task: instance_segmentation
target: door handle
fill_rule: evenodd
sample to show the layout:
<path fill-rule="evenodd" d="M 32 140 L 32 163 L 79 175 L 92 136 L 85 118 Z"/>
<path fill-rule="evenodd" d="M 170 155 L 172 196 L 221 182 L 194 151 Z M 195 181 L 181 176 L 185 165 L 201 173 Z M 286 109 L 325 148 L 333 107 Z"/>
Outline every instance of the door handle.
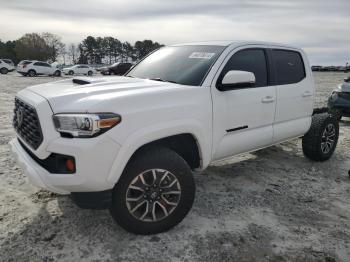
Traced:
<path fill-rule="evenodd" d="M 302 95 L 302 97 L 308 97 L 312 96 L 312 93 L 309 91 L 305 91 Z"/>
<path fill-rule="evenodd" d="M 271 96 L 266 96 L 266 97 L 262 99 L 262 103 L 271 103 L 275 101 L 275 98 Z"/>

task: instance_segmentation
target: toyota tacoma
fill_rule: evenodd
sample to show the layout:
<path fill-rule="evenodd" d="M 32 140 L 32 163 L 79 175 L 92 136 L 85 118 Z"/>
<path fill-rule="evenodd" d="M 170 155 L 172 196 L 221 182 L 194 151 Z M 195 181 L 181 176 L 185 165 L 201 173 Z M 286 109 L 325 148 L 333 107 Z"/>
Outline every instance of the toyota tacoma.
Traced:
<path fill-rule="evenodd" d="M 312 74 L 307 57 L 301 49 L 286 45 L 260 42 L 202 42 L 168 46 L 151 53 L 134 67 L 124 76 L 113 78 L 104 77 L 100 78 L 80 77 L 28 87 L 16 94 L 13 123 L 17 137 L 10 142 L 15 156 L 30 180 L 34 185 L 59 194 L 70 194 L 75 202 L 82 208 L 108 208 L 116 222 L 128 231 L 140 234 L 153 234 L 165 231 L 180 223 L 191 209 L 195 196 L 195 183 L 192 172 L 204 170 L 212 162 L 239 154 L 257 150 L 302 136 L 302 145 L 305 156 L 314 161 L 324 161 L 330 158 L 336 147 L 339 131 L 338 121 L 330 113 L 313 114 L 315 88 Z"/>

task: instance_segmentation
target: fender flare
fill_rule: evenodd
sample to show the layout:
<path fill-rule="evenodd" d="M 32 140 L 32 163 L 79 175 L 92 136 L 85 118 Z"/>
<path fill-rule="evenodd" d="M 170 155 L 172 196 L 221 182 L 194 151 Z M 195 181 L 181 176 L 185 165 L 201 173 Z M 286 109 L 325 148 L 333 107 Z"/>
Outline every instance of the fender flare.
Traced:
<path fill-rule="evenodd" d="M 186 120 L 176 120 L 171 122 L 152 125 L 142 128 L 131 134 L 130 134 L 122 144 L 116 158 L 113 163 L 106 182 L 115 184 L 117 183 L 127 164 L 133 155 L 138 149 L 147 144 L 160 139 L 176 135 L 185 134 L 191 134 L 196 140 L 201 160 L 201 165 L 200 169 L 203 169 L 208 166 L 211 160 L 211 139 L 206 138 L 198 121 L 191 119 Z"/>

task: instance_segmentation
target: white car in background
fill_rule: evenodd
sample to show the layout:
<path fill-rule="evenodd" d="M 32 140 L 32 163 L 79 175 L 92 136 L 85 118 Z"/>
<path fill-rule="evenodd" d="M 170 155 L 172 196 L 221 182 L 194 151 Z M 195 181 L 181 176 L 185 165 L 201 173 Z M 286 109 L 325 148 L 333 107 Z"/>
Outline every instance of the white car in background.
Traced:
<path fill-rule="evenodd" d="M 88 75 L 90 76 L 94 74 L 92 73 L 96 73 L 96 70 L 93 68 L 87 65 L 74 65 L 74 66 L 66 68 L 63 69 L 63 73 L 66 75 L 79 75 L 77 74 L 84 75 Z"/>
<path fill-rule="evenodd" d="M 9 72 L 14 71 L 15 67 L 14 66 L 14 62 L 13 64 L 12 60 L 8 59 L 0 59 L 0 73 L 3 74 L 7 74 Z"/>
<path fill-rule="evenodd" d="M 45 62 L 39 61 L 27 60 L 23 60 L 18 64 L 17 68 L 17 72 L 23 75 L 24 76 L 28 76 L 33 77 L 39 75 L 60 76 L 61 76 L 61 71 L 57 66 L 53 66 Z"/>

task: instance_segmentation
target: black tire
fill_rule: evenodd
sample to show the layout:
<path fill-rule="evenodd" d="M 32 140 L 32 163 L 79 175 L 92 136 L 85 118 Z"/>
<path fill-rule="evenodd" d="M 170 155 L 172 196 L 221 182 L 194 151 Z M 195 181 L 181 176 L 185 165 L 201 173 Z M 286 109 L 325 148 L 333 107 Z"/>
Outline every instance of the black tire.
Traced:
<path fill-rule="evenodd" d="M 339 135 L 339 122 L 334 116 L 327 113 L 322 114 L 317 114 L 312 117 L 312 123 L 310 128 L 306 135 L 302 139 L 302 146 L 304 155 L 311 160 L 316 161 L 325 161 L 329 159 L 333 154 L 337 144 Z M 330 127 L 334 128 L 334 136 L 333 132 L 327 133 L 327 130 L 331 130 Z M 331 138 L 334 142 L 329 142 Z"/>
<path fill-rule="evenodd" d="M 61 71 L 57 70 L 56 72 L 55 70 L 54 76 L 56 77 L 60 77 L 61 75 Z"/>
<path fill-rule="evenodd" d="M 138 234 L 154 234 L 166 231 L 180 223 L 188 213 L 192 207 L 195 196 L 195 184 L 192 173 L 190 168 L 183 158 L 173 151 L 169 149 L 161 147 L 150 147 L 140 151 L 131 159 L 118 182 L 115 186 L 112 196 L 112 204 L 110 211 L 116 222 L 122 227 L 128 231 Z M 144 221 L 134 215 L 128 208 L 127 198 L 128 190 L 135 190 L 128 187 L 136 180 L 138 181 L 138 177 L 145 172 L 151 172 L 156 169 L 158 172 L 167 171 L 178 183 L 174 184 L 180 187 L 179 195 L 175 196 L 177 204 L 166 216 L 164 211 L 164 217 L 157 221 Z M 141 197 L 146 198 L 146 193 L 149 197 L 153 195 L 146 191 L 140 192 L 140 199 L 147 202 L 142 213 L 146 213 L 148 209 L 148 204 L 152 205 L 152 211 L 156 203 L 154 202 L 162 202 L 165 206 L 172 207 L 167 205 L 163 198 L 165 193 L 159 193 L 160 200 L 154 200 L 153 205 L 151 198 L 144 200 Z M 153 184 L 149 183 L 152 191 L 154 184 L 162 184 L 166 180 L 162 178 Z M 154 218 L 153 211 L 151 215 Z M 144 190 L 150 190 L 149 188 Z"/>
<path fill-rule="evenodd" d="M 93 72 L 92 71 L 88 71 L 88 75 L 87 73 L 88 76 L 92 76 Z"/>
<path fill-rule="evenodd" d="M 29 70 L 27 74 L 28 76 L 32 77 L 36 76 L 36 74 L 35 70 Z"/>
<path fill-rule="evenodd" d="M 1 74 L 6 74 L 10 71 L 6 68 L 1 68 L 0 71 Z"/>
<path fill-rule="evenodd" d="M 68 75 L 74 75 L 74 71 L 70 70 L 68 73 Z"/>
<path fill-rule="evenodd" d="M 342 119 L 343 115 L 343 114 L 342 110 L 334 108 L 330 109 L 329 113 L 335 117 L 333 118 L 335 118 L 339 121 Z"/>

